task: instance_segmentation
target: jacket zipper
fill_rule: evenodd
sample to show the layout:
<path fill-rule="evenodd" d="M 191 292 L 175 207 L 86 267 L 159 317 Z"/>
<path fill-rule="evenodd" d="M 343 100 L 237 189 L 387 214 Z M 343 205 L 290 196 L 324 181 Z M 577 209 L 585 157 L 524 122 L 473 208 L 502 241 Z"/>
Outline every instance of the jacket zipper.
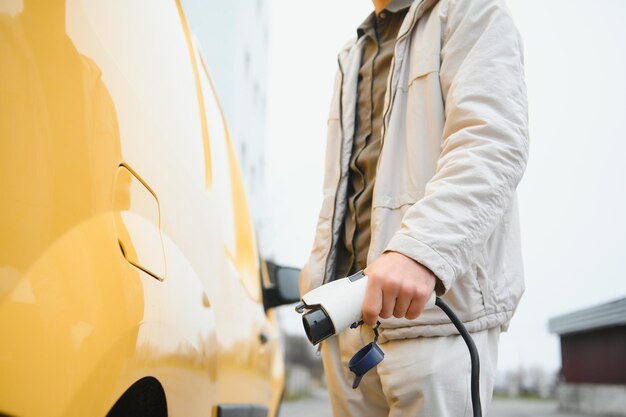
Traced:
<path fill-rule="evenodd" d="M 337 59 L 339 70 L 341 74 L 339 97 L 339 123 L 341 136 L 339 158 L 339 178 L 336 185 L 335 190 L 333 204 L 333 213 L 331 217 L 331 239 L 330 244 L 324 265 L 324 272 L 322 284 L 328 283 L 328 278 L 327 267 L 334 243 L 334 224 L 336 212 L 336 206 L 338 189 L 341 182 L 341 169 L 343 141 L 344 140 L 343 133 L 343 88 L 344 74 L 339 55 Z"/>
<path fill-rule="evenodd" d="M 381 137 L 381 153 L 382 151 L 382 147 L 386 133 L 387 129 L 387 115 L 389 112 L 392 104 L 395 97 L 395 91 L 391 91 L 392 82 L 394 74 L 395 68 L 395 55 L 397 44 L 402 40 L 408 36 L 408 35 L 414 27 L 416 23 L 419 10 L 423 3 L 418 6 L 418 10 L 415 11 L 412 22 L 407 31 L 400 35 L 396 40 L 394 47 L 394 57 L 392 60 L 392 64 L 390 72 L 390 76 L 388 80 L 387 91 L 389 91 L 390 96 L 386 106 L 383 112 L 383 131 Z"/>

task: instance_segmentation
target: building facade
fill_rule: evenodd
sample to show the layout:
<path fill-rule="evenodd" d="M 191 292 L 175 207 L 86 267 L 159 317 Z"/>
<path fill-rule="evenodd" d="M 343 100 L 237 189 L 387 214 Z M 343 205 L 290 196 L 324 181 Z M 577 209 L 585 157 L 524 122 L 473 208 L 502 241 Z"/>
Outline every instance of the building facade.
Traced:
<path fill-rule="evenodd" d="M 551 319 L 549 323 L 549 330 L 560 336 L 562 361 L 561 378 L 557 391 L 560 408 L 564 410 L 599 415 L 626 416 L 626 297 L 612 302 L 581 310 Z"/>
<path fill-rule="evenodd" d="M 257 232 L 262 235 L 264 223 L 262 219 L 265 193 L 265 175 L 267 115 L 267 81 L 269 29 L 269 6 L 267 0 L 181 0 L 191 30 L 195 36 L 216 89 L 222 105 L 244 174 L 246 189 Z"/>

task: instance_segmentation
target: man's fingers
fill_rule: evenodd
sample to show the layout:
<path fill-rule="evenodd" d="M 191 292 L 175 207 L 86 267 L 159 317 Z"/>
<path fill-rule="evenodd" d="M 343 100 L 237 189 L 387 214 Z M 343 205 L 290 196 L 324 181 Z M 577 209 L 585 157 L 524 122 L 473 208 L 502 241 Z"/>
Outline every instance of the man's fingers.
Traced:
<path fill-rule="evenodd" d="M 393 317 L 400 318 L 405 317 L 407 311 L 410 306 L 412 299 L 412 293 L 406 290 L 405 291 L 401 291 L 397 297 L 395 302 L 395 306 L 393 310 Z"/>
<path fill-rule="evenodd" d="M 435 277 L 432 272 L 414 260 L 396 252 L 386 252 L 365 269 L 364 273 L 368 276 L 368 282 L 365 297 L 362 308 L 364 322 L 373 326 L 379 317 L 385 319 L 392 317 L 414 319 L 420 315 L 428 299 L 425 292 L 431 293 L 435 285 Z"/>
<path fill-rule="evenodd" d="M 425 303 L 424 301 L 419 299 L 420 298 L 413 298 L 406 312 L 405 317 L 410 320 L 416 319 L 422 312 L 424 307 Z"/>
<path fill-rule="evenodd" d="M 380 314 L 380 317 L 386 319 L 391 317 L 393 313 L 396 304 L 396 300 L 399 294 L 400 289 L 398 284 L 390 279 L 389 279 L 382 285 L 382 306 Z"/>
<path fill-rule="evenodd" d="M 378 281 L 370 277 L 368 281 L 366 292 L 362 308 L 362 315 L 365 323 L 371 326 L 375 325 L 381 310 L 382 304 L 382 290 Z"/>

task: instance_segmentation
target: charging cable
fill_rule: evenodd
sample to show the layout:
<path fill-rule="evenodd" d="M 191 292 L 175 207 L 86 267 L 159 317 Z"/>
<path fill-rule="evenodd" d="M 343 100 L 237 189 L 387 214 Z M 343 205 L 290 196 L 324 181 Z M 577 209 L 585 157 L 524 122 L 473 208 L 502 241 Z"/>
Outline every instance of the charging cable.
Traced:
<path fill-rule="evenodd" d="M 470 354 L 471 364 L 471 395 L 473 414 L 474 417 L 482 417 L 482 410 L 480 396 L 480 388 L 479 384 L 480 366 L 478 350 L 471 336 L 459 318 L 445 302 L 438 297 L 436 297 L 435 305 L 439 307 L 450 319 L 467 345 Z"/>

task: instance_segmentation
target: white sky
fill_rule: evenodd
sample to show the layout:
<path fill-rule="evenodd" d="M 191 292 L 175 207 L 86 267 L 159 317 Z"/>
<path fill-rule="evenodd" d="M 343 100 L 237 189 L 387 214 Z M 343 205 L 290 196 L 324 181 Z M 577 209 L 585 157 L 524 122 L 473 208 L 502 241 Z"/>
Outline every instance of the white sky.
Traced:
<path fill-rule="evenodd" d="M 528 168 L 519 190 L 527 289 L 509 332 L 501 337 L 500 370 L 538 365 L 553 370 L 560 366 L 558 339 L 547 332 L 547 320 L 556 315 L 626 296 L 626 281 L 622 262 L 626 257 L 626 145 L 623 124 L 626 120 L 626 27 L 626 2 L 619 0 L 508 0 L 525 43 L 526 71 L 530 106 L 531 154 Z M 301 266 L 308 256 L 321 199 L 322 169 L 325 143 L 326 119 L 336 65 L 336 53 L 372 8 L 369 0 L 321 0 L 297 3 L 286 0 L 270 0 L 271 11 L 268 154 L 266 174 L 271 223 L 263 244 L 266 254 L 285 264 Z"/>

